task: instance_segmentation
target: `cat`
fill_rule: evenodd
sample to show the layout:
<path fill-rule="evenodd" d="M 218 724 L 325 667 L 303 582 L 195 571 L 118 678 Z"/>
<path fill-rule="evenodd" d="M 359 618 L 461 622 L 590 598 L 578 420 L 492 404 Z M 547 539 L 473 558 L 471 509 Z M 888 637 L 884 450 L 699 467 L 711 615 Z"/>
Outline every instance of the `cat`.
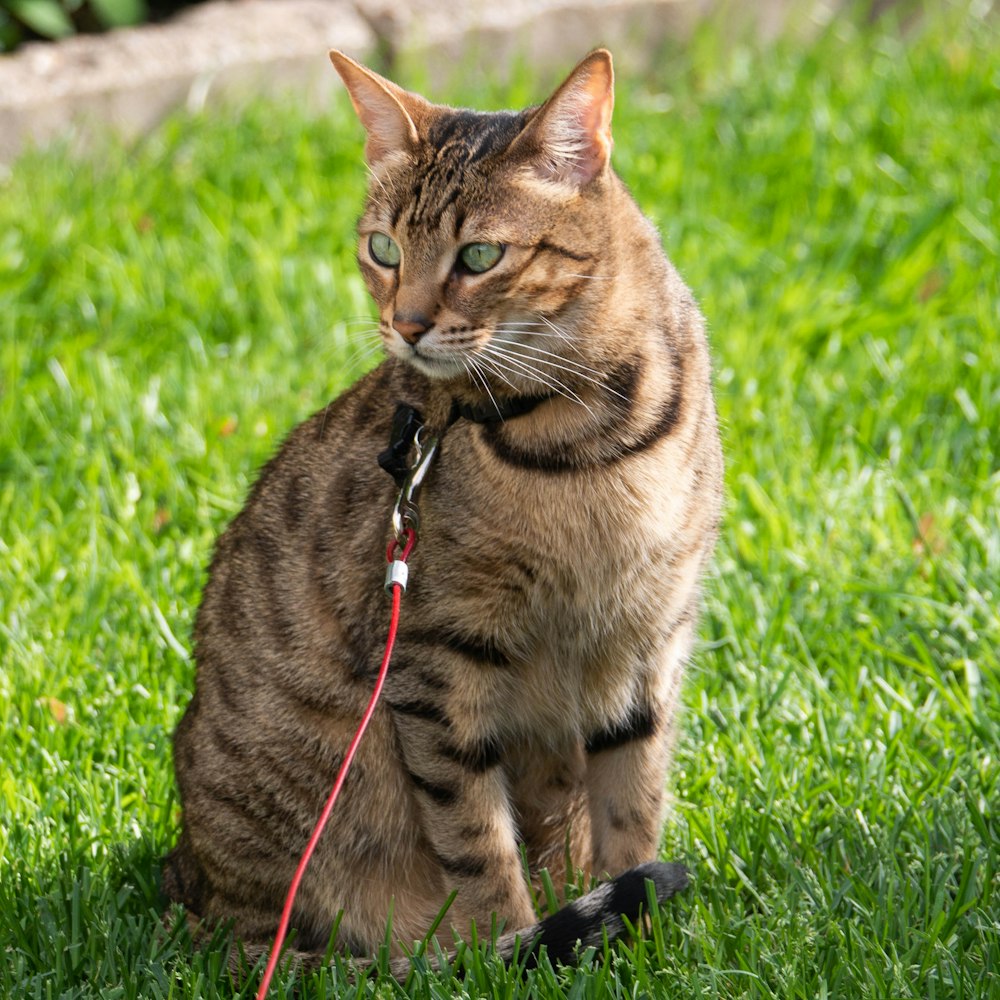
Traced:
<path fill-rule="evenodd" d="M 370 694 L 386 635 L 385 556 L 396 486 L 378 465 L 398 404 L 407 404 L 442 441 L 420 497 L 420 527 L 395 655 L 383 697 L 299 892 L 292 919 L 299 958 L 318 962 L 340 913 L 337 947 L 363 957 L 382 944 L 390 912 L 395 955 L 426 934 L 452 890 L 458 890 L 444 924 L 461 936 L 499 921 L 506 930 L 496 947 L 572 961 L 575 946 L 618 935 L 645 903 L 647 878 L 662 901 L 687 884 L 682 866 L 656 862 L 683 669 L 695 634 L 703 572 L 713 550 L 720 519 L 722 459 L 703 318 L 648 222 L 610 165 L 613 63 L 606 49 L 590 53 L 544 104 L 524 110 L 483 113 L 434 105 L 337 52 L 330 53 L 365 131 L 370 190 L 359 226 L 358 266 L 377 305 L 386 360 L 332 403 L 295 429 L 260 475 L 244 508 L 218 540 L 195 625 L 196 690 L 176 730 L 173 750 L 183 818 L 179 842 L 164 862 L 163 889 L 195 921 L 229 921 L 251 960 L 268 949 L 292 874 Z M 582 875 L 612 880 L 538 922 L 522 861 L 522 848 L 533 880 L 546 867 L 558 886 Z"/>

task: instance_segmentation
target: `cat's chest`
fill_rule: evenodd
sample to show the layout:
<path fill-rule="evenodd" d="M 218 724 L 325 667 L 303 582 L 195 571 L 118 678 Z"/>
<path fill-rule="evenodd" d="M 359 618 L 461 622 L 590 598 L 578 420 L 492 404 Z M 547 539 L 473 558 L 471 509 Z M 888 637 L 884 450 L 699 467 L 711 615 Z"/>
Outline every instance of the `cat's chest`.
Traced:
<path fill-rule="evenodd" d="M 486 635 L 511 653 L 512 667 L 494 680 L 497 712 L 533 731 L 586 732 L 601 720 L 618 715 L 632 701 L 643 674 L 655 657 L 662 630 L 661 573 L 670 545 L 677 501 L 650 464 L 634 463 L 614 469 L 542 478 L 537 476 L 483 477 L 476 482 L 443 476 L 437 487 L 448 500 L 430 505 L 422 546 L 434 546 L 435 529 L 439 529 L 441 543 L 427 558 L 437 597 L 447 595 L 456 623 L 473 634 Z"/>

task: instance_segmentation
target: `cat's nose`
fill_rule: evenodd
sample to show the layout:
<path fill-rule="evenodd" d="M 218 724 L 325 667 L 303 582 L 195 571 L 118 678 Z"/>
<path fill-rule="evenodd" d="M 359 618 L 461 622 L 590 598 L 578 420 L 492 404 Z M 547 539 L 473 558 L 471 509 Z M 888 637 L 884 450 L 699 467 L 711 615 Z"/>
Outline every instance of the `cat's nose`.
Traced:
<path fill-rule="evenodd" d="M 392 325 L 408 344 L 413 345 L 428 331 L 433 324 L 432 320 L 421 314 L 412 313 L 396 312 L 393 318 Z"/>

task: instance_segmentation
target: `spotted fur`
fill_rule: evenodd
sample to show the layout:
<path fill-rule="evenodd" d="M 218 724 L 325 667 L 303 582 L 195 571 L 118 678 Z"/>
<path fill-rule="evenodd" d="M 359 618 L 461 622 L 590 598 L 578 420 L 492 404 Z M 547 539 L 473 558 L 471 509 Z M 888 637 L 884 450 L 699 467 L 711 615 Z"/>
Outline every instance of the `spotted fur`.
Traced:
<path fill-rule="evenodd" d="M 703 320 L 688 290 L 663 254 L 658 237 L 610 167 L 611 56 L 600 50 L 587 57 L 545 105 L 520 112 L 480 113 L 434 106 L 338 54 L 332 54 L 367 132 L 372 185 L 359 228 L 359 264 L 376 304 L 388 360 L 291 434 L 216 547 L 196 625 L 197 689 L 175 735 L 176 774 L 183 808 L 182 834 L 165 867 L 164 887 L 197 918 L 230 920 L 252 956 L 270 941 L 290 878 L 368 697 L 385 638 L 384 553 L 395 486 L 377 465 L 398 402 L 412 404 L 440 431 L 453 413 L 487 414 L 482 420 L 460 419 L 448 429 L 421 495 L 421 536 L 413 556 L 397 651 L 383 698 L 300 891 L 293 919 L 300 953 L 321 952 L 340 913 L 340 945 L 364 956 L 381 944 L 390 911 L 396 951 L 425 934 L 452 889 L 458 892 L 447 919 L 460 935 L 502 920 L 508 954 L 515 935 L 568 961 L 574 944 L 616 934 L 644 901 L 647 876 L 662 899 L 685 884 L 680 868 L 656 863 L 681 676 L 694 637 L 701 577 L 715 540 L 720 507 L 721 460 Z M 545 866 L 562 882 L 567 858 L 584 873 L 614 880 L 538 925 L 522 868 L 522 846 L 533 877 Z M 462 268 L 460 250 L 470 243 L 500 244 L 504 255 L 484 274 Z M 397 267 L 381 265 L 368 248 L 373 232 L 390 236 L 402 255 Z M 506 403 L 535 396 L 529 411 L 501 420 Z"/>

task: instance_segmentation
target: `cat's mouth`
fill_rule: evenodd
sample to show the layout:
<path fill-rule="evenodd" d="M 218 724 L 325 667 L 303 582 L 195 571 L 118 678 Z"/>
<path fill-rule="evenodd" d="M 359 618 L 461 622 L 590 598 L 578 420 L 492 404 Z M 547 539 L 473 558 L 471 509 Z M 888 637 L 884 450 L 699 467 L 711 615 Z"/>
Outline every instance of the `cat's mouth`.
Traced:
<path fill-rule="evenodd" d="M 466 374 L 469 369 L 467 362 L 464 362 L 461 354 L 451 351 L 443 351 L 418 342 L 412 345 L 399 345 L 396 349 L 395 353 L 423 374 L 433 379 L 447 379 Z"/>
<path fill-rule="evenodd" d="M 492 336 L 492 331 L 485 328 L 466 328 L 460 330 L 443 332 L 433 329 L 415 338 L 394 335 L 386 340 L 386 348 L 389 353 L 410 365 L 429 378 L 441 380 L 473 377 L 479 367 L 476 359 L 477 355 Z"/>

